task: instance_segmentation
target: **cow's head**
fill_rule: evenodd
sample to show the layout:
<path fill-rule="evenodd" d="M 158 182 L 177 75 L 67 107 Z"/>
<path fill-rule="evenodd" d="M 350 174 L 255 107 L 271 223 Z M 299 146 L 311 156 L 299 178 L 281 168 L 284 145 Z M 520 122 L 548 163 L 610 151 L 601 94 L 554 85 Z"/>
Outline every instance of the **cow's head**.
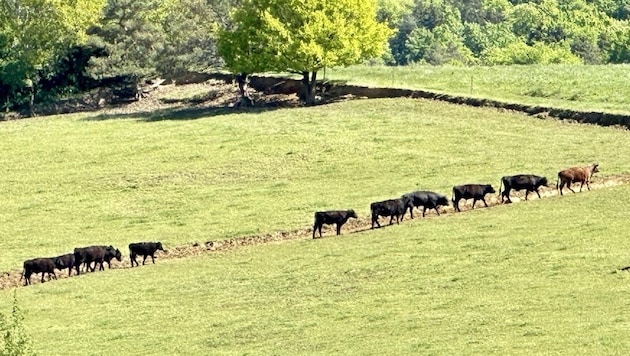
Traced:
<path fill-rule="evenodd" d="M 444 196 L 439 196 L 437 200 L 437 205 L 442 206 L 449 206 L 449 202 L 448 198 Z"/>
<path fill-rule="evenodd" d="M 358 217 L 353 209 L 349 209 L 347 212 L 348 217 L 354 218 L 358 218 Z"/>
<path fill-rule="evenodd" d="M 594 163 L 591 167 L 592 167 L 591 171 L 591 175 L 593 175 L 595 173 L 599 172 L 598 165 L 599 167 L 598 163 Z"/>
<path fill-rule="evenodd" d="M 537 186 L 543 186 L 548 187 L 548 182 L 546 177 L 540 177 L 537 183 Z"/>
<path fill-rule="evenodd" d="M 122 258 L 122 255 L 120 250 L 118 249 L 116 249 L 114 253 L 114 257 L 120 262 Z"/>
<path fill-rule="evenodd" d="M 157 242 L 156 245 L 156 249 L 159 250 L 164 251 L 163 247 L 161 242 Z"/>
<path fill-rule="evenodd" d="M 490 185 L 486 185 L 484 188 L 484 194 L 493 193 L 495 193 L 496 192 L 494 188 Z"/>

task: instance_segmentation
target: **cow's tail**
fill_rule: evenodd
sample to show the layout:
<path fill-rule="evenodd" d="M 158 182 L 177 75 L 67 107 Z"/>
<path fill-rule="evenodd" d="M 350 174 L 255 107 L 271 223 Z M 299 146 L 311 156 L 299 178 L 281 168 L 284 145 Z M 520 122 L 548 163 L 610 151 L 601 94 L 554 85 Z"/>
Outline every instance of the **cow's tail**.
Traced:
<path fill-rule="evenodd" d="M 502 203 L 502 201 L 503 201 L 501 193 L 502 191 L 502 189 L 504 178 L 503 176 L 500 181 L 499 190 L 499 192 L 498 193 Z"/>
<path fill-rule="evenodd" d="M 25 271 L 23 268 L 19 282 L 21 282 L 25 275 Z"/>

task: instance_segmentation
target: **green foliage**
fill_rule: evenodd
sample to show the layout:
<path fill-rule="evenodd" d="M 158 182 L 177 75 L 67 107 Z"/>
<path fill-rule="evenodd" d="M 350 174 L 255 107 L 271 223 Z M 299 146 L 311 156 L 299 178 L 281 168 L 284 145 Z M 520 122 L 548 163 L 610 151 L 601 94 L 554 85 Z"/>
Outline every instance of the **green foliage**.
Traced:
<path fill-rule="evenodd" d="M 160 15 L 156 20 L 164 33 L 163 45 L 156 59 L 156 70 L 162 74 L 171 75 L 192 71 L 197 72 L 203 72 L 220 67 L 223 63 L 217 52 L 217 33 L 220 28 L 229 26 L 229 10 L 241 1 L 231 0 L 227 1 L 219 0 L 174 0 L 170 2 L 163 2 L 157 10 Z"/>
<path fill-rule="evenodd" d="M 583 61 L 578 57 L 572 54 L 570 50 L 561 46 L 551 46 L 539 42 L 535 43 L 531 46 L 521 42 L 515 42 L 504 48 L 493 48 L 483 53 L 485 63 L 501 64 L 505 65 L 510 64 L 528 65 L 529 64 L 579 64 Z"/>
<path fill-rule="evenodd" d="M 464 1 L 456 0 L 442 0 L 430 1 L 415 0 L 412 11 L 400 19 L 396 36 L 390 40 L 391 53 L 397 64 L 420 62 L 436 64 L 452 62 L 496 64 L 528 63 L 541 59 L 539 63 L 575 61 L 559 52 L 558 48 L 566 48 L 583 62 L 591 64 L 606 63 L 623 63 L 628 61 L 624 33 L 611 34 L 611 26 L 619 26 L 621 15 L 626 7 L 627 0 L 596 1 L 575 0 L 567 1 L 551 0 L 529 1 L 485 0 Z M 541 44 L 553 49 L 554 55 L 549 55 L 541 52 Z M 508 55 L 506 47 L 513 49 L 515 53 Z M 491 62 L 495 57 L 499 62 Z M 503 54 L 489 56 L 499 52 Z M 526 49 L 522 44 L 530 46 Z M 528 53 L 524 59 L 524 51 Z M 515 62 L 509 62 L 511 57 Z"/>
<path fill-rule="evenodd" d="M 14 290 L 13 297 L 13 302 L 11 314 L 7 315 L 0 313 L 0 356 L 12 356 L 35 355 L 32 351 L 31 339 L 24 327 L 24 318 L 21 309 L 18 304 L 17 297 L 17 290 Z"/>
<path fill-rule="evenodd" d="M 162 44 L 162 33 L 157 25 L 150 21 L 149 15 L 157 6 L 155 0 L 108 0 L 103 17 L 98 26 L 90 31 L 92 35 L 90 40 L 93 45 L 105 48 L 108 54 L 106 57 L 92 59 L 90 69 L 91 73 L 97 78 L 112 77 L 119 75 L 140 78 L 149 77 L 155 73 L 155 57 Z"/>
<path fill-rule="evenodd" d="M 235 12 L 233 19 L 236 28 L 222 31 L 219 40 L 219 51 L 225 61 L 227 68 L 236 73 L 251 73 L 268 71 L 291 72 L 303 74 L 309 87 L 307 91 L 312 94 L 313 80 L 317 72 L 325 67 L 344 66 L 360 63 L 364 60 L 380 56 L 384 51 L 386 41 L 392 32 L 387 26 L 376 21 L 376 12 L 375 1 L 347 0 L 324 2 L 317 0 L 296 1 L 292 0 L 252 0 L 244 2 Z M 309 73 L 313 74 L 309 80 Z"/>
<path fill-rule="evenodd" d="M 0 2 L 0 94 L 4 94 L 6 101 L 0 104 L 7 109 L 26 100 L 24 94 L 27 90 L 30 96 L 37 85 L 37 73 L 46 66 L 51 65 L 71 47 L 85 41 L 85 30 L 95 22 L 100 13 L 103 1 L 79 0 L 71 2 L 56 0 L 5 0 Z"/>

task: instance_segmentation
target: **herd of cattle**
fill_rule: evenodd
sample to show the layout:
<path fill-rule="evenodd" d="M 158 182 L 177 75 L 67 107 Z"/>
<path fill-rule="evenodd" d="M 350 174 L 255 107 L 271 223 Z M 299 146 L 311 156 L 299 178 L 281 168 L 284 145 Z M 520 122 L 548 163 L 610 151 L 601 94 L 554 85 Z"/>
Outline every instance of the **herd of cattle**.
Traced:
<path fill-rule="evenodd" d="M 54 257 L 48 257 L 31 259 L 24 261 L 22 274 L 20 280 L 25 279 L 24 285 L 32 284 L 30 279 L 33 274 L 41 273 L 41 280 L 42 284 L 47 273 L 50 281 L 51 278 L 57 279 L 55 269 L 61 270 L 68 269 L 68 276 L 71 276 L 73 267 L 76 271 L 76 275 L 81 274 L 81 266 L 85 272 L 89 271 L 94 272 L 98 264 L 99 270 L 104 270 L 104 263 L 107 263 L 110 269 L 112 259 L 122 260 L 122 256 L 121 251 L 111 246 L 92 246 L 75 248 L 74 252 Z M 159 250 L 164 251 L 161 242 L 142 242 L 129 244 L 131 267 L 139 264 L 136 259 L 137 256 L 143 256 L 143 266 L 149 255 L 155 264 L 155 253 Z"/>
<path fill-rule="evenodd" d="M 41 273 L 41 282 L 44 282 L 46 273 L 51 278 L 57 279 L 55 269 L 61 270 L 68 269 L 68 276 L 72 275 L 73 268 L 78 276 L 82 270 L 94 272 L 98 266 L 99 270 L 104 270 L 104 262 L 111 268 L 112 259 L 122 260 L 121 251 L 111 246 L 92 246 L 75 248 L 73 252 L 59 256 L 31 259 L 24 261 L 22 274 L 20 280 L 25 279 L 24 285 L 29 285 L 33 274 Z M 429 191 L 414 191 L 397 198 L 372 203 L 370 207 L 371 213 L 371 228 L 380 227 L 379 217 L 390 217 L 390 226 L 395 218 L 397 223 L 402 220 L 408 210 L 412 219 L 414 207 L 422 207 L 423 218 L 427 210 L 432 209 L 439 215 L 439 206 L 449 206 L 448 198 L 441 194 Z M 548 187 L 548 182 L 546 177 L 528 174 L 501 177 L 499 193 L 502 202 L 511 203 L 510 194 L 511 190 L 525 190 L 525 201 L 530 192 L 536 192 L 540 199 L 538 189 L 542 186 Z M 595 172 L 599 171 L 597 163 L 588 166 L 572 167 L 559 172 L 556 187 L 562 196 L 565 185 L 570 191 L 575 192 L 570 186 L 574 183 L 580 183 L 580 192 L 585 183 L 590 191 L 589 182 Z M 466 184 L 452 187 L 452 204 L 456 211 L 460 212 L 459 201 L 473 199 L 472 209 L 478 201 L 482 201 L 486 207 L 485 195 L 495 193 L 495 189 L 489 184 Z M 343 210 L 317 211 L 315 215 L 312 238 L 316 238 L 316 231 L 322 238 L 322 227 L 326 224 L 336 224 L 336 234 L 340 235 L 342 226 L 351 218 L 358 218 L 354 210 Z M 128 244 L 129 250 L 131 267 L 138 266 L 137 256 L 143 256 L 143 266 L 149 255 L 155 264 L 155 253 L 159 250 L 164 251 L 161 242 L 141 242 Z"/>
<path fill-rule="evenodd" d="M 429 191 L 414 191 L 398 198 L 375 202 L 370 205 L 371 217 L 371 228 L 380 227 L 379 217 L 390 217 L 389 225 L 393 224 L 393 219 L 396 218 L 397 225 L 402 220 L 408 210 L 413 220 L 413 207 L 422 207 L 422 214 L 424 218 L 427 209 L 434 209 L 439 216 L 439 206 L 449 206 L 448 198 L 441 194 Z M 510 194 L 511 190 L 519 191 L 524 189 L 526 201 L 530 192 L 535 192 L 540 197 L 538 189 L 542 186 L 548 187 L 548 182 L 546 177 L 528 174 L 522 174 L 513 176 L 505 176 L 501 178 L 499 193 L 501 202 L 511 203 Z M 598 163 L 585 166 L 580 166 L 568 168 L 558 172 L 558 178 L 556 188 L 562 196 L 565 185 L 571 192 L 576 193 L 570 186 L 574 183 L 580 183 L 580 192 L 585 183 L 590 191 L 589 183 L 594 173 L 599 172 Z M 459 201 L 473 199 L 472 209 L 479 200 L 487 207 L 485 196 L 497 192 L 490 184 L 466 184 L 453 187 L 451 201 L 455 210 L 460 212 Z M 312 238 L 316 238 L 316 232 L 322 237 L 321 229 L 324 224 L 336 224 L 336 233 L 340 236 L 341 228 L 350 218 L 357 218 L 355 211 L 351 210 L 341 210 L 319 211 L 315 213 Z"/>

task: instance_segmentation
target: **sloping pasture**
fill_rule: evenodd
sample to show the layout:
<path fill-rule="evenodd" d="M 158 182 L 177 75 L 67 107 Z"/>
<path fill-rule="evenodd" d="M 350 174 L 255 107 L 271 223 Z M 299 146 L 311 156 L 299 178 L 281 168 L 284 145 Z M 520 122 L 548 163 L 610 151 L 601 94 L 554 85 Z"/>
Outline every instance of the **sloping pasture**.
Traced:
<path fill-rule="evenodd" d="M 630 110 L 630 87 L 626 84 L 630 79 L 630 66 L 626 64 L 620 65 L 572 65 L 558 64 L 553 65 L 501 66 L 442 66 L 420 65 L 394 67 L 390 66 L 366 66 L 362 65 L 327 69 L 325 75 L 326 79 L 336 81 L 346 81 L 350 84 L 366 85 L 380 87 L 418 89 L 438 92 L 467 97 L 491 99 L 509 103 L 515 103 L 584 111 L 607 112 L 629 114 Z"/>
<path fill-rule="evenodd" d="M 627 215 L 624 208 L 630 188 L 622 186 L 405 222 L 398 226 L 331 237 L 320 240 L 302 240 L 240 249 L 191 259 L 162 259 L 154 266 L 106 271 L 17 289 L 28 327 L 39 353 L 104 354 L 113 347 L 121 353 L 195 354 L 211 352 L 270 354 L 321 353 L 512 353 L 610 350 L 611 354 L 628 347 L 623 338 L 628 329 L 627 303 L 623 298 L 629 276 L 612 272 L 627 262 Z M 5 171 L 0 189 L 0 272 L 19 269 L 24 258 L 62 254 L 84 244 L 112 244 L 123 249 L 130 241 L 161 240 L 167 248 L 198 242 L 309 227 L 314 210 L 353 208 L 365 218 L 370 202 L 394 197 L 415 189 L 430 189 L 450 195 L 452 185 L 464 183 L 498 183 L 502 175 L 525 173 L 547 175 L 553 183 L 559 168 L 598 161 L 600 180 L 630 172 L 630 139 L 627 131 L 537 119 L 513 113 L 412 99 L 384 99 L 345 102 L 312 108 L 209 114 L 203 111 L 118 116 L 103 114 L 65 116 L 1 123 L 0 128 L 0 163 Z M 7 310 L 11 291 L 0 291 L 0 310 Z"/>

